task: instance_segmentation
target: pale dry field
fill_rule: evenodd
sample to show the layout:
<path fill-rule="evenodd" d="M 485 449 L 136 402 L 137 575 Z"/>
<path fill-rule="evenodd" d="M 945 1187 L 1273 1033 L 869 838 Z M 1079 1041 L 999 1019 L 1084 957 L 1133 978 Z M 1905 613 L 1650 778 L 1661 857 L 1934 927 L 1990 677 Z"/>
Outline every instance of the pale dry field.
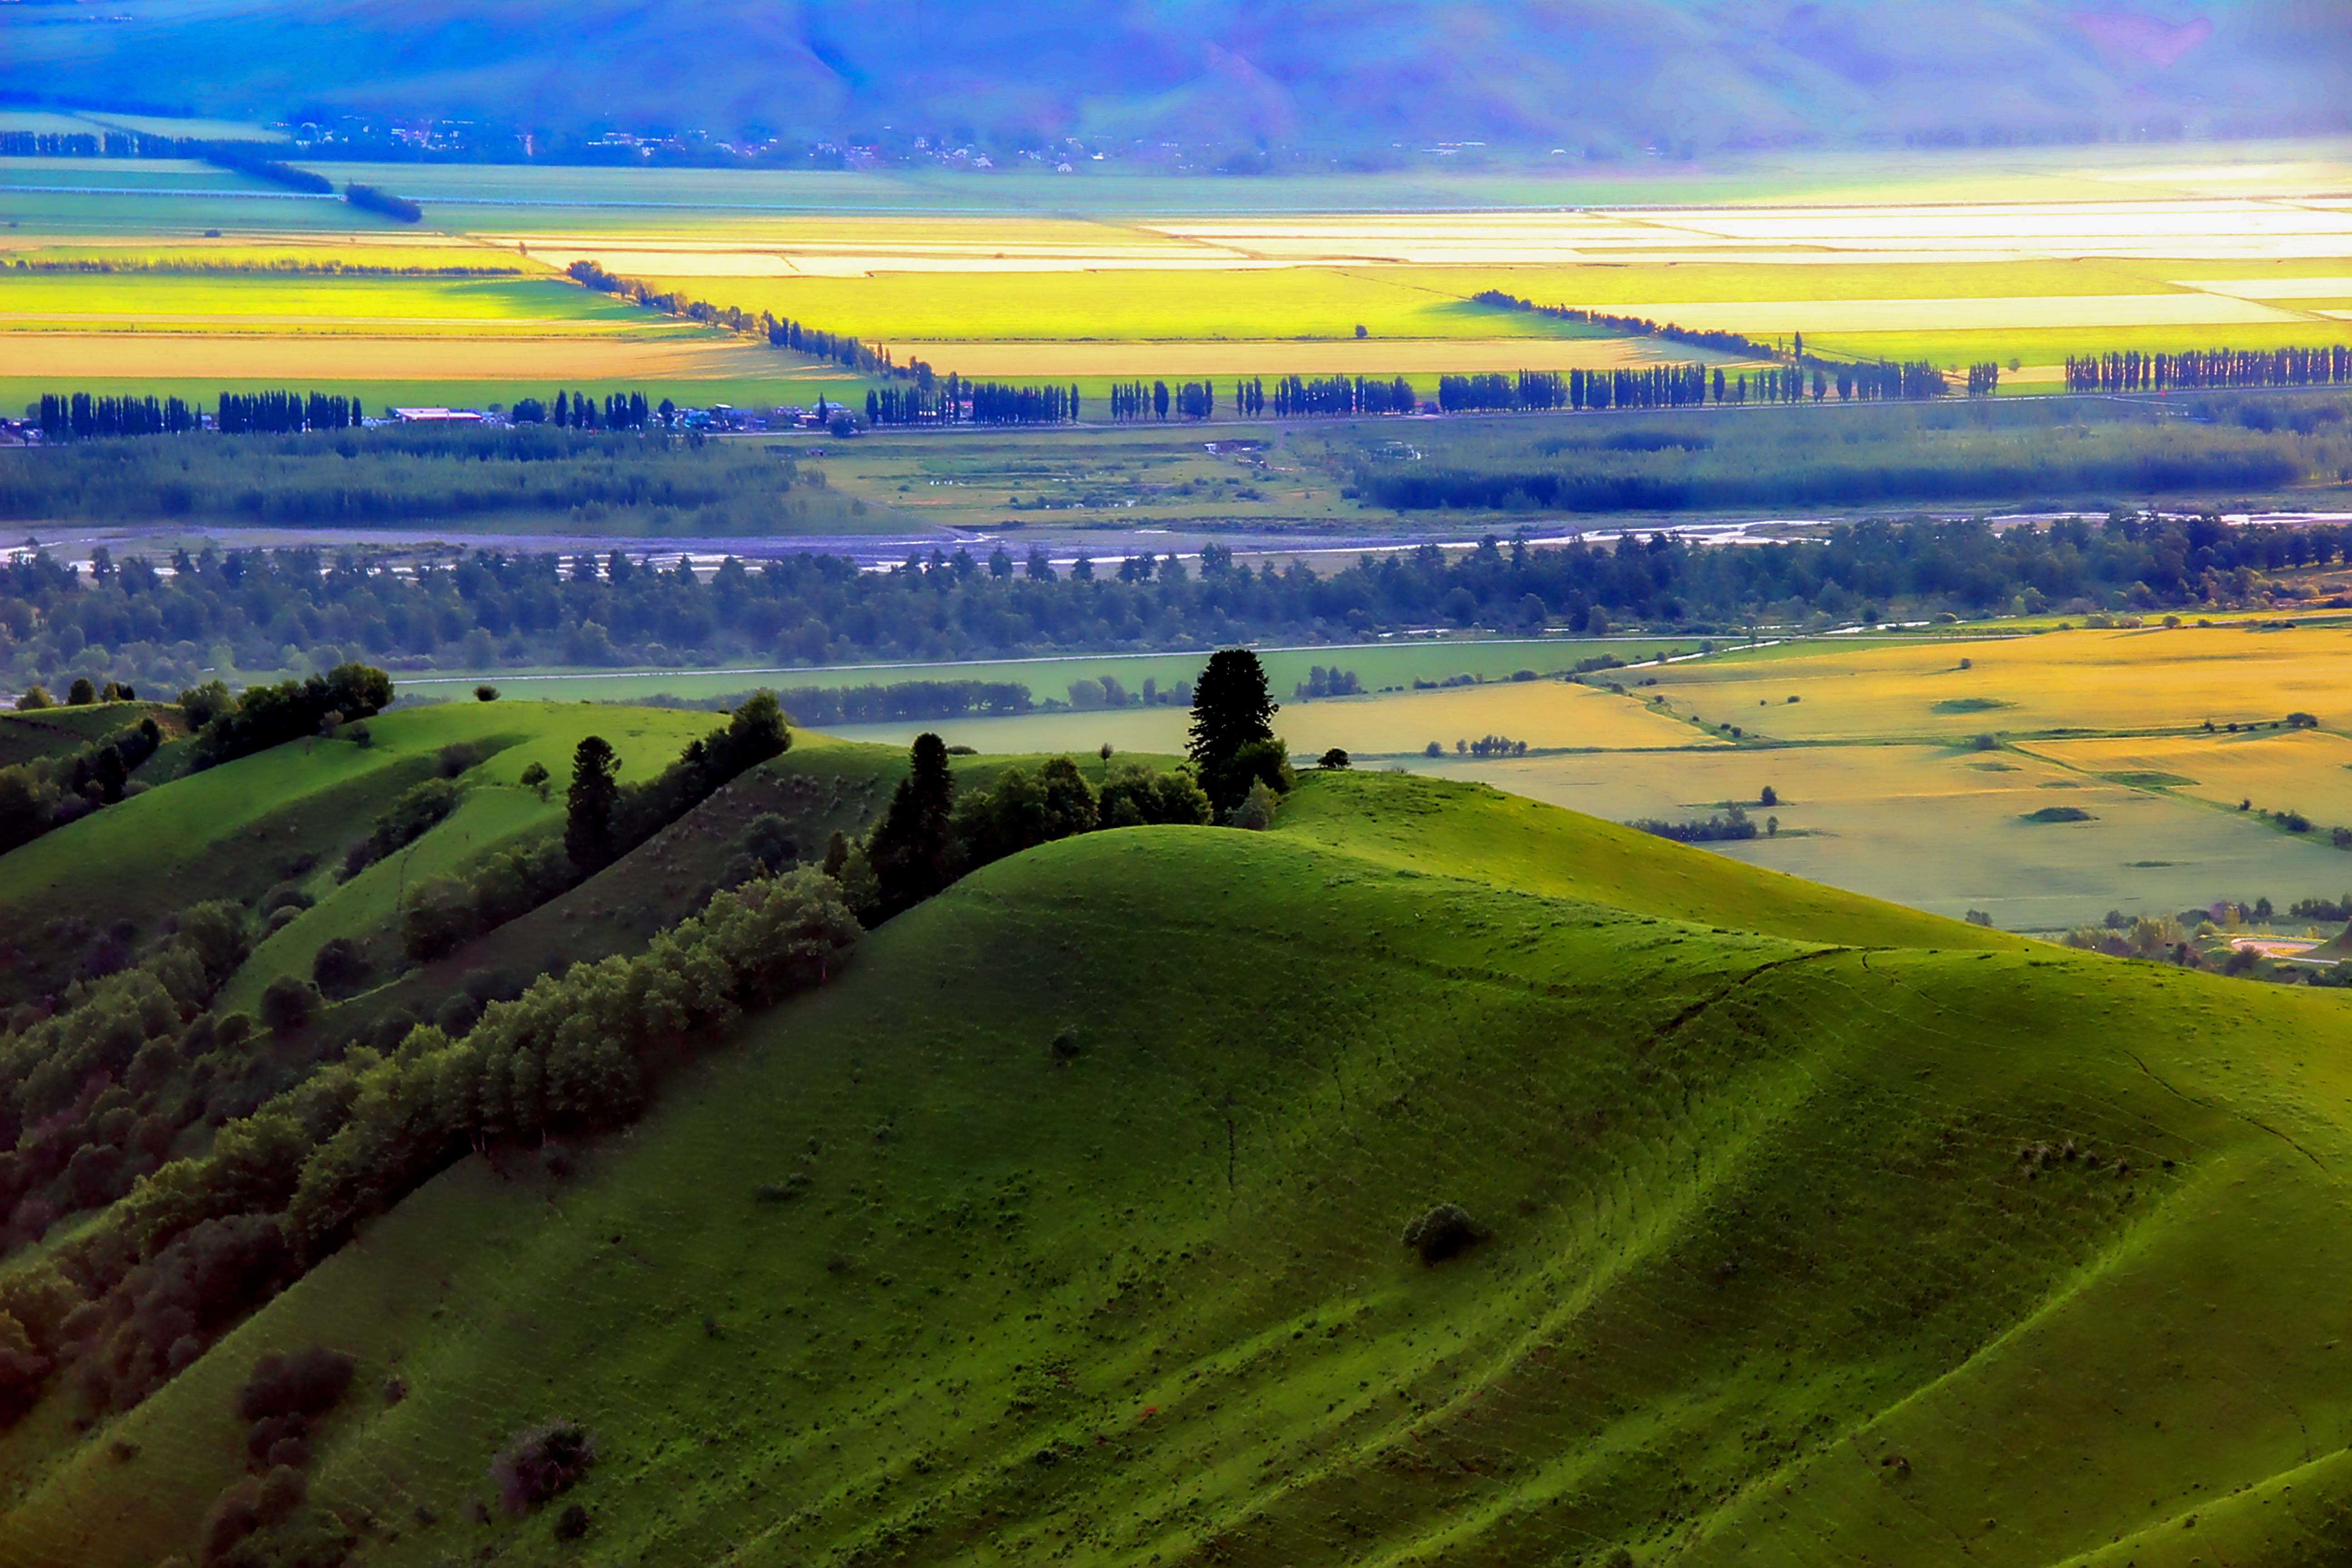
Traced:
<path fill-rule="evenodd" d="M 2352 858 L 2234 814 L 2094 779 L 2011 752 L 1990 756 L 1942 746 L 1854 745 L 1753 752 L 1591 754 L 1490 762 L 1413 763 L 1415 770 L 1472 780 L 1611 819 L 1702 819 L 1739 800 L 1760 826 L 1769 816 L 1780 819 L 1780 836 L 1706 846 L 1729 857 L 1951 916 L 1983 910 L 2003 928 L 2053 931 L 2099 920 L 2107 910 L 2170 913 L 2230 899 L 2272 898 L 2282 910 L 2299 897 L 2332 896 L 2352 878 Z M 2087 823 L 2035 823 L 2023 818 L 2052 805 L 2087 810 Z M 1766 784 L 1780 796 L 1774 808 L 1755 804 Z"/>

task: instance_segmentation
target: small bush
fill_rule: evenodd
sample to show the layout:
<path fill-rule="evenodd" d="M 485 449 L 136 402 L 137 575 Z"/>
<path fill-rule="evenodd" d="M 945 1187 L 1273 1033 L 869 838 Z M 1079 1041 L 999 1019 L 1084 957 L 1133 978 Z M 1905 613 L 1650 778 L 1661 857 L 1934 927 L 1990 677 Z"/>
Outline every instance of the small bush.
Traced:
<path fill-rule="evenodd" d="M 346 991 L 357 987 L 367 977 L 370 967 L 364 951 L 356 941 L 347 936 L 338 936 L 322 944 L 313 960 L 312 983 L 323 993 Z"/>
<path fill-rule="evenodd" d="M 315 906 L 316 900 L 298 884 L 290 881 L 278 884 L 265 895 L 259 905 L 259 912 L 265 917 L 273 915 L 282 909 L 307 910 Z"/>
<path fill-rule="evenodd" d="M 1349 754 L 1343 749 L 1335 747 L 1326 751 L 1318 761 L 1318 767 L 1324 770 L 1345 770 L 1350 767 Z"/>
<path fill-rule="evenodd" d="M 1407 1225 L 1402 1236 L 1402 1244 L 1417 1252 L 1425 1265 L 1434 1265 L 1450 1259 L 1489 1237 L 1491 1233 L 1461 1206 L 1452 1203 L 1441 1203 Z"/>
<path fill-rule="evenodd" d="M 481 1016 L 483 1006 L 473 997 L 461 991 L 447 995 L 436 1010 L 433 1019 L 434 1026 L 453 1039 L 461 1037 L 469 1033 Z"/>
<path fill-rule="evenodd" d="M 1264 831 L 1273 825 L 1279 799 L 1263 778 L 1252 780 L 1246 795 L 1226 817 L 1228 826 L 1246 830 Z"/>
<path fill-rule="evenodd" d="M 1075 1058 L 1080 1054 L 1081 1048 L 1078 1034 L 1075 1026 L 1066 1026 L 1055 1035 L 1049 1046 L 1049 1055 L 1055 1062 L 1066 1062 Z"/>
<path fill-rule="evenodd" d="M 774 813 L 763 813 L 754 818 L 746 827 L 740 840 L 743 851 L 766 869 L 772 871 L 796 857 L 797 850 L 789 825 L 783 817 Z"/>
<path fill-rule="evenodd" d="M 589 1531 L 590 1521 L 587 1511 L 581 1504 L 573 1503 L 566 1507 L 559 1516 L 553 1528 L 553 1534 L 558 1541 L 569 1542 L 580 1540 Z"/>
<path fill-rule="evenodd" d="M 281 974 L 268 983 L 262 994 L 259 1008 L 262 1023 L 273 1032 L 283 1033 L 299 1028 L 314 1016 L 321 999 L 316 988 L 309 982 L 289 974 Z"/>
<path fill-rule="evenodd" d="M 474 695 L 477 700 L 482 702 L 491 702 L 497 700 L 499 695 L 499 689 L 495 686 L 485 684 L 477 686 L 474 689 Z"/>
<path fill-rule="evenodd" d="M 320 1344 L 289 1353 L 269 1352 L 258 1358 L 237 1396 L 238 1418 L 250 1423 L 287 1415 L 313 1418 L 331 1410 L 349 1388 L 357 1363 L 353 1356 Z"/>
<path fill-rule="evenodd" d="M 585 1426 L 575 1421 L 557 1420 L 518 1433 L 492 1462 L 489 1474 L 505 1510 L 518 1516 L 529 1513 L 569 1489 L 594 1465 L 596 1457 L 593 1440 Z"/>
<path fill-rule="evenodd" d="M 469 742 L 458 742 L 443 746 L 436 758 L 436 768 L 437 775 L 444 779 L 453 779 L 479 764 L 481 758 L 478 748 Z"/>

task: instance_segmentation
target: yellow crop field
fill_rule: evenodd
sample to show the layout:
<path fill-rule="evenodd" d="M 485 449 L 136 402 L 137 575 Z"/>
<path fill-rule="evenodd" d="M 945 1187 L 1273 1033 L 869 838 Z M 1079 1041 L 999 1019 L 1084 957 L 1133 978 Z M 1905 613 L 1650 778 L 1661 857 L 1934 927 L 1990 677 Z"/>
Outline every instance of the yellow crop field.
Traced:
<path fill-rule="evenodd" d="M 569 379 L 638 384 L 656 389 L 673 383 L 776 379 L 776 357 L 711 335 L 458 335 L 387 337 L 345 333 L 319 334 L 157 332 L 102 334 L 0 332 L 0 353 L 10 378 L 41 378 L 58 384 L 184 380 L 211 384 L 283 380 L 308 386 L 354 381 L 484 383 L 541 387 Z"/>
<path fill-rule="evenodd" d="M 1421 375 L 1509 370 L 1605 369 L 1662 363 L 1741 364 L 1736 357 L 1652 339 L 1551 339 L 1531 338 L 1404 340 L 1370 339 L 1314 341 L 1158 341 L 1147 342 L 893 342 L 887 345 L 901 363 L 916 360 L 969 375 L 1022 377 L 1108 377 L 1141 374 L 1172 378 L 1199 375 Z"/>
<path fill-rule="evenodd" d="M 2095 777 L 2159 789 L 2231 807 L 2246 801 L 2259 810 L 2300 811 L 2320 826 L 2352 825 L 2352 738 L 2320 731 L 2264 731 L 2261 732 L 2028 742 L 2019 749 Z"/>
<path fill-rule="evenodd" d="M 1710 722 L 1735 724 L 1779 739 L 1823 740 L 1904 737 L 1963 738 L 1979 732 L 2030 734 L 2068 728 L 2107 731 L 2275 721 L 2295 710 L 2347 720 L 2339 697 L 2352 681 L 2352 632 L 2336 626 L 2261 632 L 2242 622 L 2174 629 L 2073 630 L 1969 642 L 1831 639 L 1742 658 L 1675 666 L 1656 677 L 1676 708 Z"/>

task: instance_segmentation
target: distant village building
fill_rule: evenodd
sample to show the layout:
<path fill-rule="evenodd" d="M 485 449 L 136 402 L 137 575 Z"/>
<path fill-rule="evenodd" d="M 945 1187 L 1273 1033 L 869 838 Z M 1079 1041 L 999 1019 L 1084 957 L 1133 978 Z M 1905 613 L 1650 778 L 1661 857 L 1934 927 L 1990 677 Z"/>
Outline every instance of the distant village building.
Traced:
<path fill-rule="evenodd" d="M 401 422 L 482 423 L 485 417 L 479 411 L 434 406 L 422 407 L 394 407 L 392 411 L 394 419 Z"/>

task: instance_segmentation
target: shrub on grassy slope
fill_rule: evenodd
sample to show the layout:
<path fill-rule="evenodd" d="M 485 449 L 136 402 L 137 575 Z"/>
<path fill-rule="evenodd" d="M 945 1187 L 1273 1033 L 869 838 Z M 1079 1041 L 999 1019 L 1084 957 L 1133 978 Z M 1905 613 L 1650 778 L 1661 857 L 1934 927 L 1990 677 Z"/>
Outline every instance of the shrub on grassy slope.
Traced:
<path fill-rule="evenodd" d="M 586 1428 L 575 1420 L 557 1420 L 517 1434 L 490 1465 L 490 1477 L 505 1510 L 512 1515 L 525 1515 L 574 1486 L 596 1462 L 594 1444 Z"/>

